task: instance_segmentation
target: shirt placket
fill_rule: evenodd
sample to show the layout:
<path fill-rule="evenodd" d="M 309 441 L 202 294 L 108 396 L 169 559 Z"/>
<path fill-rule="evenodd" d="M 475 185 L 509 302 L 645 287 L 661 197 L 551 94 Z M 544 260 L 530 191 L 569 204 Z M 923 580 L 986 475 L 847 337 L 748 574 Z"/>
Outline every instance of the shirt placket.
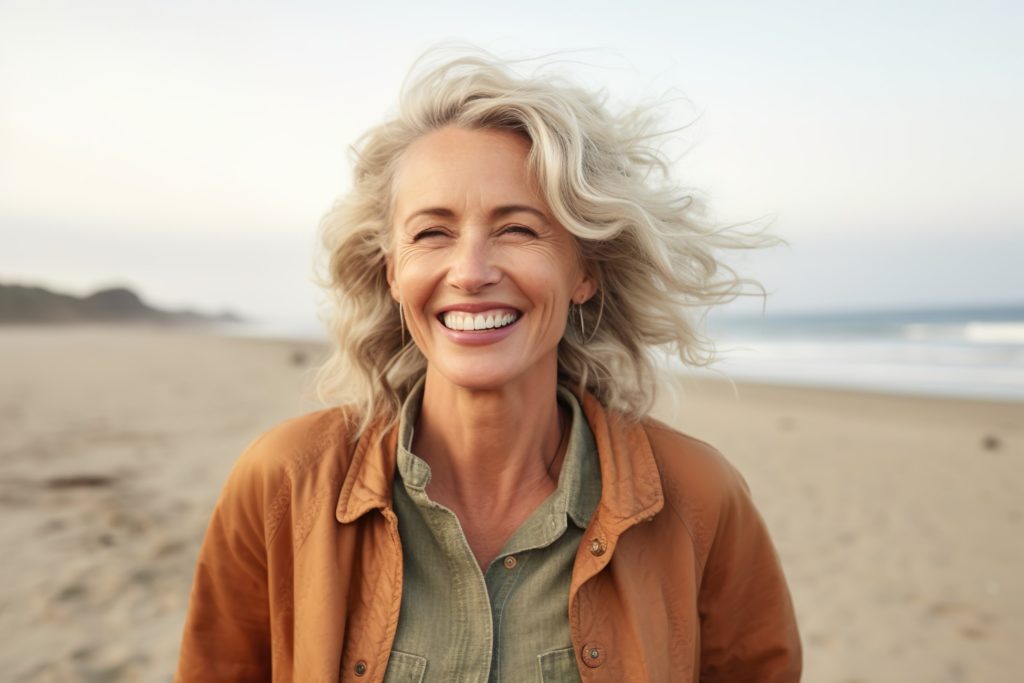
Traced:
<path fill-rule="evenodd" d="M 439 544 L 445 556 L 452 565 L 452 587 L 457 599 L 452 617 L 457 620 L 456 640 L 451 660 L 464 663 L 458 681 L 486 683 L 493 665 L 491 655 L 495 636 L 491 619 L 491 605 L 487 583 L 478 565 L 456 515 L 446 507 L 428 500 L 424 491 L 425 513 L 430 516 L 429 526 L 435 530 Z"/>
<path fill-rule="evenodd" d="M 488 568 L 485 578 L 490 602 L 493 642 L 489 683 L 500 683 L 502 667 L 502 624 L 508 602 L 527 567 L 530 557 L 528 552 L 499 555 Z"/>

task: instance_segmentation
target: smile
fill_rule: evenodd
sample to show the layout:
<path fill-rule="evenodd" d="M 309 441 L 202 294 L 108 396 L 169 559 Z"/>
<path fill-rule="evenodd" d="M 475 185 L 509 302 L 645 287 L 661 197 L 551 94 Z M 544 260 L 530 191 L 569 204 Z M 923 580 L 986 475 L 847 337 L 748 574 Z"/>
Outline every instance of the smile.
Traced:
<path fill-rule="evenodd" d="M 448 311 L 439 316 L 440 321 L 447 329 L 462 331 L 472 331 L 493 329 L 505 327 L 515 322 L 519 317 L 519 312 L 508 309 L 495 309 L 476 313 L 468 313 L 457 311 Z"/>

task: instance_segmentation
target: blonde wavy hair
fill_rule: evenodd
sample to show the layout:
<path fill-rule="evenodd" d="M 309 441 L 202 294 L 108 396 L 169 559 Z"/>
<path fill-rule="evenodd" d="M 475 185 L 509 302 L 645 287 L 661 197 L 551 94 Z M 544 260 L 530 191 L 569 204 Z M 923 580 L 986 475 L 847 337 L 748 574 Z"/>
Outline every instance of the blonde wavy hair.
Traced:
<path fill-rule="evenodd" d="M 637 419 L 648 412 L 655 398 L 657 349 L 665 349 L 687 365 L 704 366 L 714 359 L 714 345 L 699 329 L 708 308 L 745 294 L 754 282 L 742 278 L 717 258 L 721 249 L 751 248 L 772 241 L 761 232 L 712 225 L 698 196 L 673 180 L 670 160 L 656 144 L 663 139 L 657 107 L 638 106 L 615 112 L 608 106 L 606 94 L 579 86 L 547 68 L 519 74 L 520 63 L 503 61 L 481 51 L 432 63 L 430 52 L 415 65 L 402 89 L 396 116 L 366 132 L 354 146 L 353 186 L 321 220 L 321 238 L 327 262 L 318 279 L 328 296 L 327 324 L 335 349 L 316 375 L 317 396 L 327 404 L 357 404 L 360 434 L 373 419 L 395 420 L 405 396 L 426 368 L 426 359 L 403 330 L 398 306 L 389 293 L 385 259 L 391 245 L 392 180 L 404 152 L 417 138 L 445 126 L 503 129 L 523 135 L 532 143 L 529 161 L 553 215 L 576 239 L 582 261 L 599 286 L 596 295 L 573 312 L 559 347 L 559 382 L 591 393 L 605 406 Z"/>

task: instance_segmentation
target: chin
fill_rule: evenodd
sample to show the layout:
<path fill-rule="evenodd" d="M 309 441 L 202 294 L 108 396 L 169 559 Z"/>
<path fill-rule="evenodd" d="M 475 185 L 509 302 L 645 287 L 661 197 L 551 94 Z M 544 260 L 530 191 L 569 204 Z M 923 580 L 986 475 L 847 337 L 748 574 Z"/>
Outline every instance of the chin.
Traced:
<path fill-rule="evenodd" d="M 506 348 L 501 350 L 477 348 L 460 350 L 428 359 L 428 373 L 434 375 L 436 379 L 462 389 L 472 391 L 494 391 L 526 381 L 533 383 L 541 381 L 549 375 L 552 379 L 557 377 L 557 348 L 553 348 L 549 354 L 523 354 L 521 349 Z"/>
<path fill-rule="evenodd" d="M 498 390 L 512 383 L 519 374 L 492 367 L 486 369 L 467 367 L 453 368 L 438 368 L 438 375 L 442 377 L 448 382 L 462 389 L 472 391 L 491 391 Z"/>

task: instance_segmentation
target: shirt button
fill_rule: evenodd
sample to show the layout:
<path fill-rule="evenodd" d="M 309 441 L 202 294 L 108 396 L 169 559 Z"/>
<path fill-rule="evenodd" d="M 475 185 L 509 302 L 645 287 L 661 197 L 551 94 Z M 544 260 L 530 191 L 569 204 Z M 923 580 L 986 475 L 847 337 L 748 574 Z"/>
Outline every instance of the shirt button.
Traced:
<path fill-rule="evenodd" d="M 515 556 L 511 555 L 505 557 L 503 563 L 506 569 L 510 570 L 515 568 L 517 564 L 517 560 Z"/>
<path fill-rule="evenodd" d="M 607 547 L 605 541 L 598 537 L 594 537 L 589 546 L 589 550 L 593 556 L 600 556 L 604 554 Z"/>
<path fill-rule="evenodd" d="M 367 666 L 366 661 L 360 660 L 355 663 L 354 667 L 354 671 L 357 676 L 364 676 L 367 670 Z"/>

